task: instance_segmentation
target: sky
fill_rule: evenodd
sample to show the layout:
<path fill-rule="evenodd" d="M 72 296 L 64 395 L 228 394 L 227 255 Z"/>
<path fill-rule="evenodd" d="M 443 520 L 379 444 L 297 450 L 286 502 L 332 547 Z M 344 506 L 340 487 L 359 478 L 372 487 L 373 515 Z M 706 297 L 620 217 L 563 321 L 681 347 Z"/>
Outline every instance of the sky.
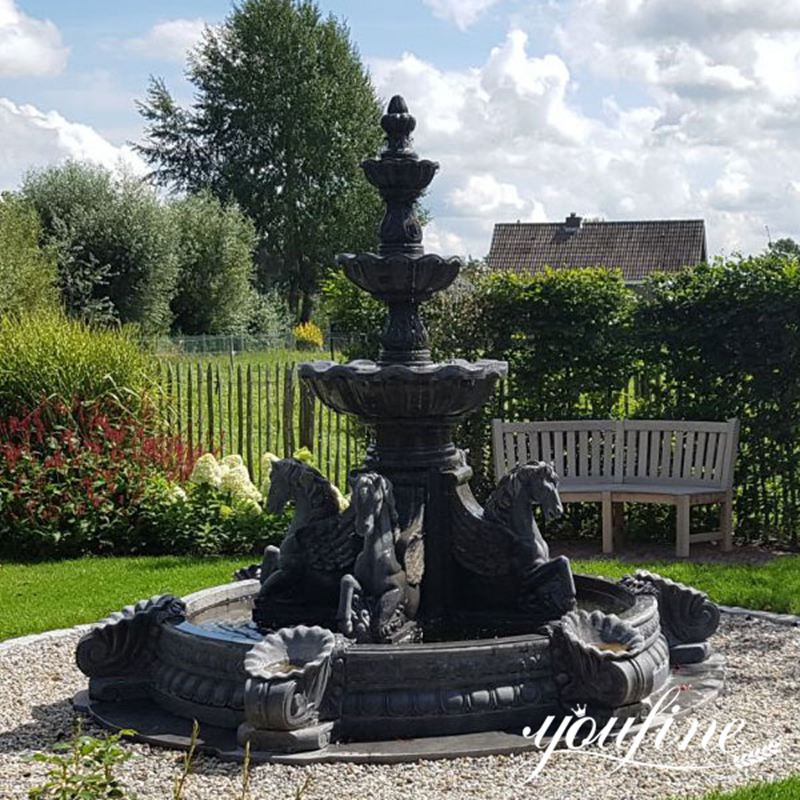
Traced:
<path fill-rule="evenodd" d="M 800 238 L 800 0 L 405 0 L 319 0 L 319 8 L 344 20 L 383 100 L 402 93 L 417 119 L 416 151 L 440 162 L 441 169 L 425 200 L 434 218 L 425 230 L 427 251 L 483 257 L 488 251 L 494 222 L 561 220 L 572 211 L 589 219 L 705 218 L 710 253 L 756 252 L 781 235 Z M 186 51 L 198 42 L 207 24 L 219 24 L 232 10 L 227 0 L 0 0 L 0 190 L 16 188 L 26 170 L 75 157 L 144 173 L 145 166 L 131 148 L 144 132 L 135 101 L 144 97 L 150 75 L 162 76 L 178 101 L 191 103 L 192 87 L 184 78 Z"/>

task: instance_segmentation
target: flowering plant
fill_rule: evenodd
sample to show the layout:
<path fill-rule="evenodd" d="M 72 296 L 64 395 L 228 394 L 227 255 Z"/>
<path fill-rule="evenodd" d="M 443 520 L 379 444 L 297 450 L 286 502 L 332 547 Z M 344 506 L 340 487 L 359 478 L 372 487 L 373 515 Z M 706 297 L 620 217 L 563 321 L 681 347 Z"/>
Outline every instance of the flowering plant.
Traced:
<path fill-rule="evenodd" d="M 179 439 L 158 433 L 156 427 L 140 414 L 136 416 L 98 402 L 89 404 L 46 401 L 25 414 L 0 420 L 0 553 L 16 557 L 63 557 L 93 553 L 118 552 L 130 549 L 132 512 L 144 494 L 149 477 L 159 474 L 176 481 L 186 478 L 193 460 L 192 454 Z"/>
<path fill-rule="evenodd" d="M 185 489 L 165 479 L 152 480 L 138 511 L 137 522 L 139 542 L 149 552 L 186 552 L 206 555 L 226 553 L 260 553 L 267 544 L 278 544 L 285 533 L 290 521 L 288 516 L 265 513 L 261 506 L 263 496 L 252 482 L 246 466 L 240 455 L 231 455 L 219 460 L 213 453 L 205 453 L 196 460 Z"/>
<path fill-rule="evenodd" d="M 324 344 L 323 334 L 320 328 L 314 323 L 309 321 L 297 324 L 293 330 L 297 346 L 302 349 L 322 349 Z"/>
<path fill-rule="evenodd" d="M 227 496 L 232 503 L 250 506 L 253 510 L 260 511 L 260 504 L 263 499 L 262 494 L 252 482 L 250 478 L 249 472 L 240 455 L 230 455 L 218 461 L 212 453 L 205 453 L 196 462 L 190 478 L 191 482 L 199 486 L 205 486 L 218 490 Z"/>

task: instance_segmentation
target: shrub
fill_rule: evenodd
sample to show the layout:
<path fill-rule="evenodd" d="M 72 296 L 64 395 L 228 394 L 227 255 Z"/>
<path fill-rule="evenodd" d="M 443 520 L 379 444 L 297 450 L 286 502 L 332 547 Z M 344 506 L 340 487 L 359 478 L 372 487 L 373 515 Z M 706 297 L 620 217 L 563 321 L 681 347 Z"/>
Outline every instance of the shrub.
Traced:
<path fill-rule="evenodd" d="M 70 315 L 98 322 L 138 322 L 148 335 L 168 332 L 171 321 L 170 302 L 174 294 L 177 275 L 175 239 L 172 223 L 153 190 L 131 175 L 118 176 L 99 166 L 74 161 L 28 173 L 23 182 L 22 195 L 37 211 L 42 223 L 42 242 L 56 253 L 62 302 Z"/>
<path fill-rule="evenodd" d="M 102 403 L 68 406 L 60 401 L 48 401 L 21 417 L 12 416 L 0 422 L 0 553 L 17 558 L 47 558 L 125 552 L 131 549 L 131 520 L 137 504 L 144 495 L 149 477 L 157 474 L 179 479 L 187 474 L 192 458 L 180 442 L 151 432 L 140 418 L 125 415 L 116 408 L 114 417 L 107 414 Z"/>
<path fill-rule="evenodd" d="M 754 257 L 737 257 L 650 280 L 635 318 L 646 370 L 641 382 L 638 412 L 642 416 L 711 419 L 740 418 L 742 425 L 736 484 L 741 488 L 737 499 L 737 527 L 756 539 L 772 533 L 797 540 L 800 517 L 800 305 L 800 264 L 791 249 L 785 247 Z"/>
<path fill-rule="evenodd" d="M 285 300 L 276 288 L 264 293 L 253 290 L 249 299 L 247 333 L 268 337 L 282 343 L 288 340 L 291 334 L 293 317 Z"/>
<path fill-rule="evenodd" d="M 322 284 L 322 313 L 329 319 L 333 336 L 344 343 L 341 349 L 346 359 L 359 358 L 376 358 L 379 350 L 379 337 L 386 315 L 385 305 L 354 285 L 341 271 L 334 271 Z"/>
<path fill-rule="evenodd" d="M 322 332 L 318 326 L 311 321 L 300 323 L 294 327 L 293 331 L 298 348 L 303 349 L 322 349 L 324 345 L 324 341 Z"/>
<path fill-rule="evenodd" d="M 177 290 L 171 305 L 174 314 L 173 329 L 187 335 L 241 333 L 246 330 L 251 301 L 252 257 L 256 242 L 255 226 L 234 204 L 223 205 L 207 191 L 173 202 L 169 210 L 176 228 L 178 272 Z"/>
<path fill-rule="evenodd" d="M 78 402 L 115 404 L 134 412 L 146 405 L 155 385 L 153 360 L 140 349 L 132 332 L 103 330 L 66 317 L 58 312 L 41 312 L 0 319 L 0 419 L 23 416 L 46 400 L 59 400 L 68 405 Z"/>
<path fill-rule="evenodd" d="M 290 524 L 290 516 L 266 514 L 257 505 L 237 503 L 228 492 L 206 485 L 200 486 L 189 484 L 182 493 L 174 483 L 156 477 L 150 483 L 136 510 L 133 522 L 134 535 L 130 552 L 153 554 L 242 555 L 260 554 L 267 544 L 279 544 Z"/>
<path fill-rule="evenodd" d="M 547 270 L 542 274 L 527 276 L 506 272 L 491 274 L 481 287 L 479 324 L 473 327 L 478 340 L 471 343 L 473 351 L 495 358 L 504 358 L 509 362 L 510 376 L 506 398 L 514 415 L 538 419 L 603 416 L 612 414 L 622 388 L 630 378 L 637 365 L 637 352 L 633 340 L 632 316 L 636 297 L 625 285 L 619 272 L 602 269 L 575 269 L 571 270 Z"/>
<path fill-rule="evenodd" d="M 56 309 L 58 301 L 56 282 L 57 273 L 54 254 L 39 246 L 41 227 L 37 214 L 32 207 L 13 195 L 3 193 L 0 197 L 0 316 L 39 309 Z"/>
<path fill-rule="evenodd" d="M 275 515 L 263 512 L 261 505 L 262 495 L 252 483 L 240 455 L 233 455 L 219 461 L 209 452 L 197 459 L 189 481 L 184 488 L 162 477 L 152 479 L 136 511 L 135 539 L 143 553 L 189 553 L 203 555 L 228 554 L 258 554 L 268 544 L 279 544 L 290 522 L 289 514 Z"/>

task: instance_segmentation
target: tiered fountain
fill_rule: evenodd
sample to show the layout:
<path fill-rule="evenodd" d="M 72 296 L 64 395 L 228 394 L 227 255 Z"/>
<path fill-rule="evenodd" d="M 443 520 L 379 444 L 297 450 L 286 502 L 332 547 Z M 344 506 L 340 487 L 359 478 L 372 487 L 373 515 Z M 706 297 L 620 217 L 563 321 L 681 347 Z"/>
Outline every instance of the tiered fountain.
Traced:
<path fill-rule="evenodd" d="M 78 665 L 92 680 L 75 702 L 109 727 L 136 729 L 143 739 L 173 746 L 186 745 L 192 719 L 200 722 L 200 746 L 236 758 L 248 740 L 255 758 L 288 761 L 329 760 L 390 760 L 519 750 L 534 746 L 520 731 L 581 703 L 594 718 L 637 716 L 673 679 L 669 664 L 682 664 L 682 675 L 714 676 L 719 669 L 706 640 L 719 623 L 719 612 L 702 593 L 643 572 L 621 583 L 573 575 L 567 558 L 552 558 L 533 517 L 536 503 L 548 519 L 561 513 L 556 474 L 548 464 L 522 465 L 503 478 L 482 509 L 469 490 L 470 469 L 452 437 L 456 424 L 487 401 L 508 366 L 499 360 L 433 362 L 419 305 L 454 282 L 462 261 L 424 253 L 415 204 L 438 170 L 437 163 L 419 159 L 410 146 L 415 122 L 401 97 L 394 97 L 381 121 L 388 140 L 379 157 L 361 166 L 386 203 L 379 252 L 338 257 L 348 278 L 389 307 L 378 361 L 303 363 L 299 372 L 324 404 L 366 422 L 375 435 L 363 467 L 352 472 L 350 508 L 341 512 L 334 489 L 318 471 L 296 460 L 283 459 L 272 466 L 268 506 L 274 512 L 293 501 L 295 516 L 280 548 L 268 547 L 257 577 L 183 597 L 161 596 L 130 607 L 100 623 L 77 647 Z"/>

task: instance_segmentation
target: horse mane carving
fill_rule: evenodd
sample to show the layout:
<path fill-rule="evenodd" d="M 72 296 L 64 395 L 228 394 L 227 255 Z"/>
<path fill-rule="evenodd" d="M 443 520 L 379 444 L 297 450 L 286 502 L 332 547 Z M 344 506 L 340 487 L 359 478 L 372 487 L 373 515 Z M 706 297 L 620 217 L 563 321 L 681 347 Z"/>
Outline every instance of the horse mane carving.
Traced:
<path fill-rule="evenodd" d="M 267 503 L 268 512 L 279 514 L 290 501 L 294 507 L 294 516 L 280 547 L 268 546 L 265 550 L 260 573 L 262 585 L 256 604 L 257 623 L 267 625 L 266 618 L 259 609 L 266 608 L 270 601 L 297 602 L 314 598 L 318 604 L 335 607 L 340 577 L 352 569 L 361 543 L 354 530 L 354 514 L 351 508 L 341 512 L 338 494 L 329 481 L 315 468 L 297 459 L 288 458 L 275 461 L 272 466 Z"/>
<path fill-rule="evenodd" d="M 558 493 L 558 478 L 552 467 L 541 461 L 516 467 L 503 477 L 486 502 L 482 514 L 463 513 L 454 526 L 454 555 L 459 563 L 471 572 L 489 577 L 522 573 L 549 560 L 549 549 L 537 525 L 532 508 L 533 503 L 541 505 L 546 520 L 557 518 L 564 511 Z"/>

